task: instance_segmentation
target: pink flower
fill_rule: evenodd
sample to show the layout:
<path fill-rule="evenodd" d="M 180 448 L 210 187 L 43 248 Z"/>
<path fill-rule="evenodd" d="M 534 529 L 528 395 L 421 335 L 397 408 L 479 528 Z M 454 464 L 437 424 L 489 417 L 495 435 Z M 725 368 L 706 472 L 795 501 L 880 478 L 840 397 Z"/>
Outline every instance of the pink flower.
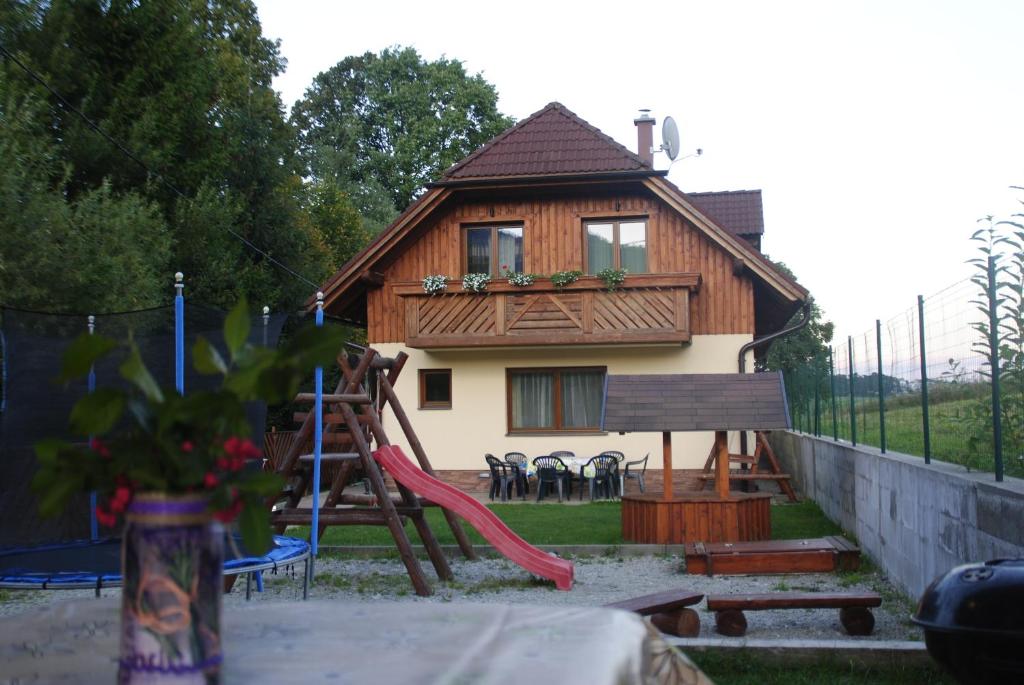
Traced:
<path fill-rule="evenodd" d="M 204 486 L 208 489 L 213 489 L 218 485 L 219 481 L 218 477 L 212 472 L 207 472 L 204 477 Z"/>
<path fill-rule="evenodd" d="M 124 486 L 120 486 L 115 489 L 114 496 L 110 504 L 110 509 L 112 512 L 119 513 L 125 511 L 133 496 L 132 490 L 128 487 Z"/>
<path fill-rule="evenodd" d="M 193 442 L 186 440 L 181 444 L 181 450 L 185 453 L 189 453 L 193 451 L 194 447 Z"/>
<path fill-rule="evenodd" d="M 110 511 L 101 505 L 97 504 L 95 511 L 97 521 L 105 527 L 112 527 L 116 525 L 116 516 Z"/>
<path fill-rule="evenodd" d="M 97 437 L 93 437 L 90 441 L 90 449 L 103 458 L 108 460 L 111 456 L 111 453 L 108 447 Z"/>

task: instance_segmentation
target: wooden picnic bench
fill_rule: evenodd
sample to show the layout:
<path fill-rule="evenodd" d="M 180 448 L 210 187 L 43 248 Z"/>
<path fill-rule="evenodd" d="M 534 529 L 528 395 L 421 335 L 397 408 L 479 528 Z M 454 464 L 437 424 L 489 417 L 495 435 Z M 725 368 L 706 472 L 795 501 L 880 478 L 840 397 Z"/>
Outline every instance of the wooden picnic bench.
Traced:
<path fill-rule="evenodd" d="M 687 607 L 699 603 L 704 597 L 704 593 L 696 593 L 683 590 L 669 590 L 625 600 L 605 605 L 606 608 L 616 608 L 636 613 L 642 616 L 649 616 L 653 625 L 663 632 L 680 637 L 696 637 L 700 630 L 700 619 L 696 611 Z"/>
<path fill-rule="evenodd" d="M 728 470 L 729 481 L 774 481 L 791 502 L 798 502 L 798 497 L 790 482 L 791 476 L 783 471 L 778 459 L 766 438 L 767 431 L 755 431 L 756 446 L 754 455 L 728 454 L 729 465 L 739 464 L 743 470 Z M 719 456 L 717 446 L 713 446 L 709 454 L 702 471 L 697 477 L 701 483 L 701 487 L 716 480 L 716 473 L 713 468 Z M 758 471 L 762 457 L 766 458 L 770 472 Z"/>
<path fill-rule="evenodd" d="M 745 635 L 747 624 L 743 611 L 810 608 L 838 608 L 840 612 L 840 622 L 849 635 L 868 635 L 872 632 L 875 620 L 869 608 L 881 606 L 881 597 L 876 593 L 779 593 L 762 594 L 708 595 L 707 608 L 716 612 L 716 631 L 723 635 L 737 637 Z"/>
<path fill-rule="evenodd" d="M 827 536 L 822 538 L 718 543 L 695 542 L 685 544 L 685 567 L 688 574 L 724 575 L 733 574 L 765 574 L 830 572 L 836 570 L 857 570 L 860 562 L 860 549 L 842 536 Z"/>

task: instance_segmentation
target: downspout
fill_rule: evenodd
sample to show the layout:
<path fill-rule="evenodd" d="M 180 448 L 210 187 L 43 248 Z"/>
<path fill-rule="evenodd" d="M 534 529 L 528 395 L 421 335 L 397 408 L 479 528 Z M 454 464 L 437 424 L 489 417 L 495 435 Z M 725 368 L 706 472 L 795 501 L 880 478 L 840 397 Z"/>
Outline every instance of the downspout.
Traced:
<path fill-rule="evenodd" d="M 800 321 L 793 325 L 771 334 L 761 337 L 743 345 L 738 354 L 738 367 L 739 373 L 745 373 L 745 356 L 747 352 L 766 343 L 771 342 L 803 328 L 809 324 L 811 320 L 811 302 L 806 302 L 802 308 L 803 317 Z M 747 455 L 747 434 L 745 430 L 740 433 L 740 451 L 742 455 Z"/>

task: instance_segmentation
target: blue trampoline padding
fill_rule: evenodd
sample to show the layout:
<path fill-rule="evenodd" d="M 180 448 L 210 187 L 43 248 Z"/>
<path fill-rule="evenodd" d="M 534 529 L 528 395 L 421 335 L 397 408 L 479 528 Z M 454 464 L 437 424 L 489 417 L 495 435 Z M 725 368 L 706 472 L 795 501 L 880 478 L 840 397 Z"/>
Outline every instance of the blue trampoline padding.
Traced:
<path fill-rule="evenodd" d="M 107 538 L 98 540 L 84 540 L 41 546 L 0 550 L 0 586 L 12 588 L 86 588 L 118 586 L 122 580 L 120 569 L 121 543 L 120 538 Z M 237 574 L 273 568 L 302 560 L 309 555 L 309 542 L 285 536 L 273 536 L 274 547 L 266 554 L 258 556 L 240 556 L 227 559 L 224 564 L 225 574 Z M 237 545 L 225 544 L 226 557 L 241 549 L 240 541 L 236 538 Z"/>

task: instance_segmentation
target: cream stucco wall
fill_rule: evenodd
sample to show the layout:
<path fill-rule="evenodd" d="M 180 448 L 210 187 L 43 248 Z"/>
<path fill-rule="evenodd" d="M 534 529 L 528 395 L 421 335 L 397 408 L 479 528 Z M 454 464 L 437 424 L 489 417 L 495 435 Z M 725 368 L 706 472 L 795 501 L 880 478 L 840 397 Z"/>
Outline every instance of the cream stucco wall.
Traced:
<path fill-rule="evenodd" d="M 612 346 L 605 347 L 525 348 L 431 351 L 412 349 L 398 343 L 379 343 L 372 346 L 385 357 L 392 357 L 403 351 L 410 356 L 395 387 L 398 395 L 435 469 L 483 469 L 485 452 L 501 457 L 505 452 L 516 451 L 535 457 L 557 450 L 571 450 L 579 456 L 592 456 L 604 450 L 620 450 L 631 460 L 651 454 L 650 468 L 660 468 L 662 447 L 660 433 L 511 435 L 507 435 L 506 368 L 519 367 L 606 366 L 609 374 L 736 373 L 739 348 L 752 339 L 750 335 L 695 335 L 690 344 L 640 347 Z M 448 368 L 452 370 L 452 409 L 418 409 L 418 369 Z M 673 468 L 681 469 L 702 467 L 713 442 L 713 433 L 673 433 Z M 384 422 L 390 441 L 410 450 L 392 412 L 386 412 Z M 739 451 L 739 433 L 730 433 L 730 451 Z M 747 369 L 753 369 L 752 353 L 748 353 Z"/>

